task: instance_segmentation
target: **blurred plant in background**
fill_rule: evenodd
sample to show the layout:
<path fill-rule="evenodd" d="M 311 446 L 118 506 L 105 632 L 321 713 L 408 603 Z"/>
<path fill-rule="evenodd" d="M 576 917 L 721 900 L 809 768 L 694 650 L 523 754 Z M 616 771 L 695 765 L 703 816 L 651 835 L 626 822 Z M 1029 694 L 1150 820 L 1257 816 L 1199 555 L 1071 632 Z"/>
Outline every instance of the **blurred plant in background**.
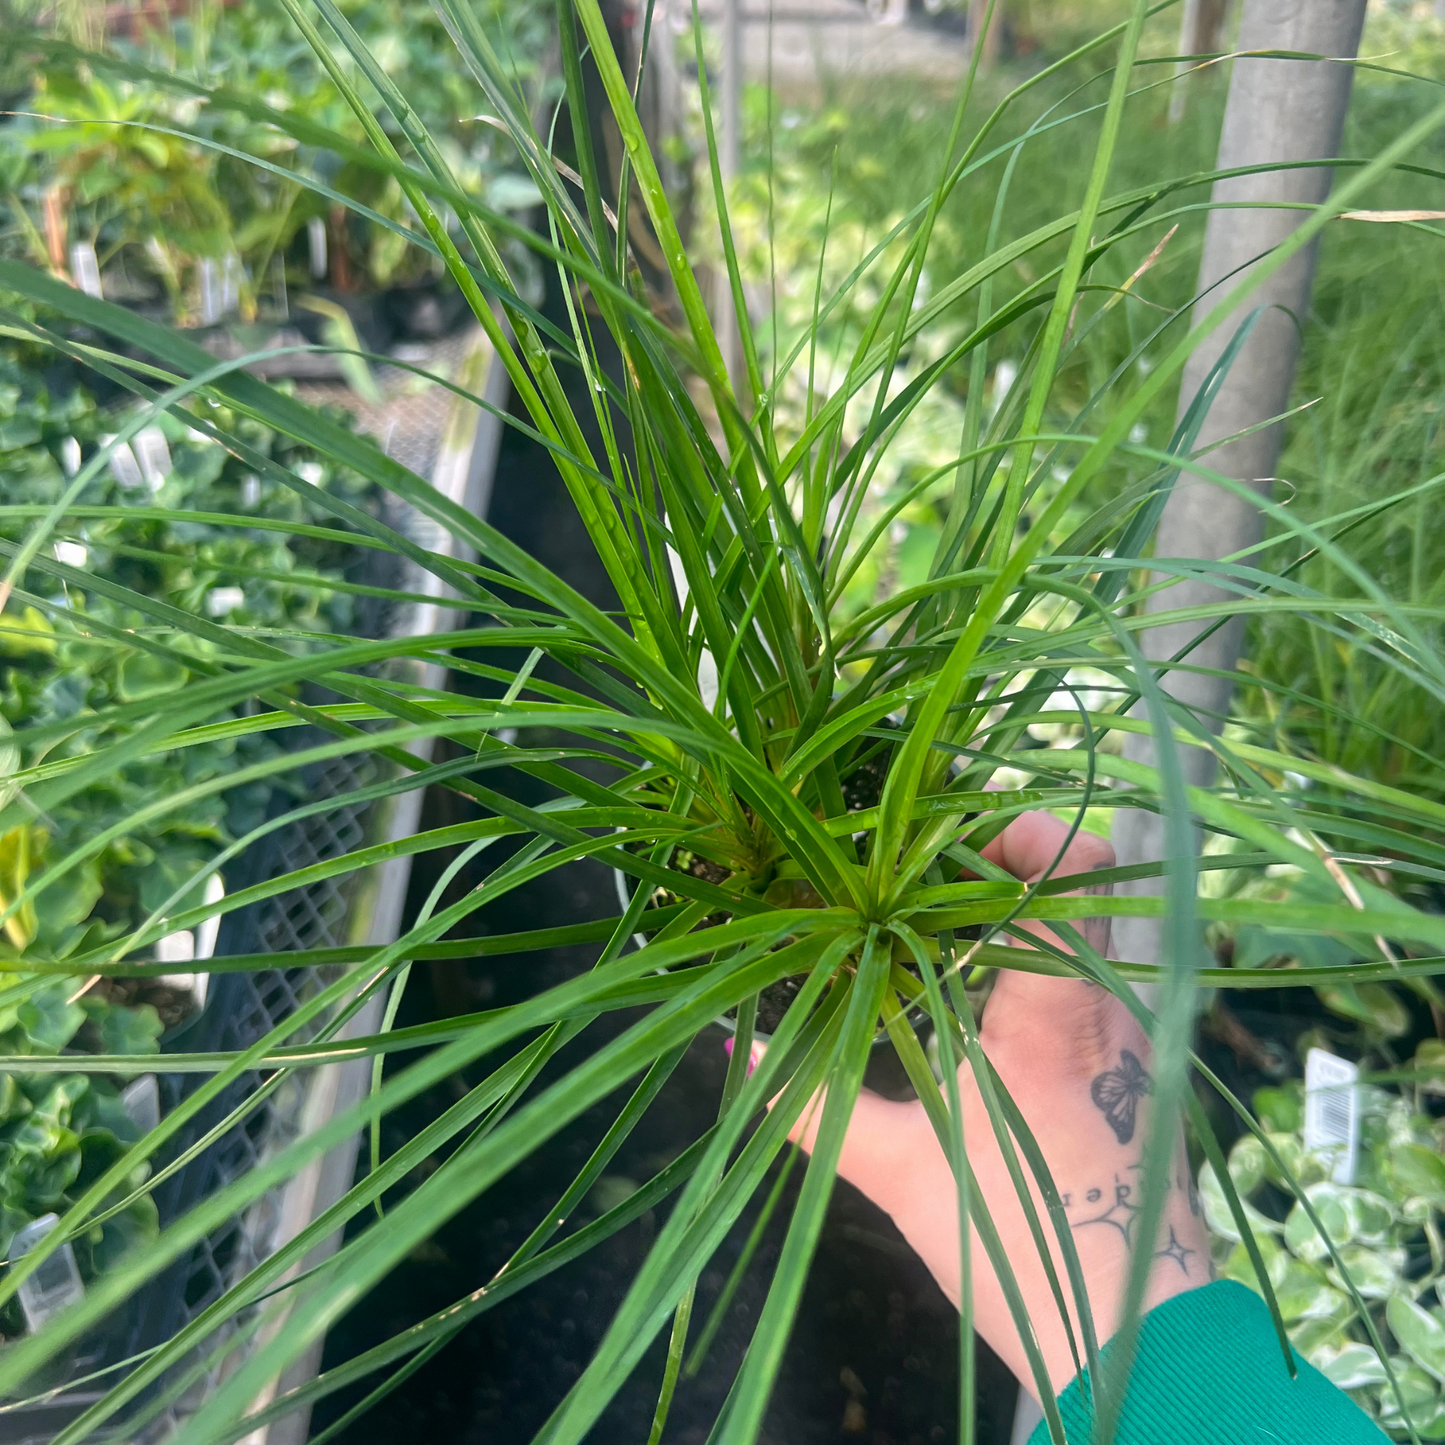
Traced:
<path fill-rule="evenodd" d="M 93 516 L 80 512 L 54 545 L 57 566 L 66 570 L 52 585 L 65 610 L 12 604 L 0 625 L 0 713 L 11 729 L 61 725 L 67 733 L 46 756 L 51 765 L 86 756 L 94 739 L 66 726 L 87 715 L 168 695 L 210 671 L 225 654 L 213 637 L 183 636 L 126 606 L 124 588 L 297 653 L 357 623 L 342 567 L 355 559 L 340 530 L 316 538 L 287 533 L 287 526 L 332 520 L 268 477 L 263 479 L 224 446 L 168 415 L 121 452 L 87 492 Z M 88 390 L 62 369 L 53 393 L 33 348 L 23 348 L 19 360 L 0 364 L 0 459 L 5 481 L 0 536 L 11 550 L 125 416 L 124 408 L 101 410 Z M 259 784 L 190 804 L 119 839 L 89 865 L 100 916 L 118 933 L 134 928 L 231 839 L 253 828 L 264 815 L 271 790 Z M 60 852 L 140 811 L 142 804 L 271 754 L 277 742 L 263 735 L 150 753 L 51 812 L 46 821 Z M 207 420 L 225 426 L 270 459 L 343 500 L 376 510 L 370 486 L 253 421 L 206 406 Z M 252 516 L 267 525 L 252 530 L 210 521 L 212 514 Z"/>
<path fill-rule="evenodd" d="M 1445 1045 L 1430 1040 L 1412 1062 L 1413 1079 L 1400 1093 L 1374 1084 L 1360 1087 L 1361 1140 L 1352 1184 L 1333 1182 L 1334 1159 L 1304 1144 L 1304 1096 L 1298 1081 L 1256 1091 L 1252 1106 L 1264 1130 L 1263 1139 L 1247 1134 L 1229 1151 L 1228 1170 L 1239 1195 L 1250 1203 L 1248 1214 L 1294 1346 L 1396 1438 L 1409 1438 L 1405 1419 L 1370 1337 L 1372 1331 L 1386 1344 L 1411 1419 L 1422 1439 L 1445 1439 L 1445 1253 L 1441 1232 L 1445 1211 L 1445 1122 L 1427 1107 L 1445 1083 Z M 1258 1290 L 1256 1277 L 1215 1171 L 1207 1162 L 1200 1170 L 1199 1187 L 1220 1273 Z M 1299 1180 L 1350 1275 L 1347 1284 L 1303 1206 L 1290 1195 L 1280 1164 Z M 1377 1053 L 1365 1061 L 1392 1066 Z"/>
<path fill-rule="evenodd" d="M 111 50 L 142 68 L 100 75 L 69 49 L 56 48 L 33 75 L 10 75 L 13 109 L 0 174 L 4 221 L 0 244 L 86 286 L 75 245 L 93 247 L 103 292 L 121 302 L 151 306 L 184 326 L 222 319 L 206 292 L 217 288 L 242 320 L 286 313 L 290 288 L 326 281 L 340 292 L 411 284 L 441 275 L 441 266 L 398 234 L 369 224 L 289 178 L 319 165 L 327 183 L 405 229 L 418 224 L 395 179 L 340 157 L 321 156 L 263 122 L 266 107 L 314 121 L 362 144 L 366 134 L 315 55 L 291 29 L 281 5 L 269 0 L 223 10 L 218 0 L 122 14 Z M 415 105 L 461 182 L 480 195 L 492 190 L 505 205 L 523 204 L 515 154 L 488 117 L 482 95 L 448 58 L 450 43 L 434 14 L 392 0 L 362 0 L 346 10 L 388 74 L 404 77 Z M 541 5 L 492 3 L 487 10 L 518 85 L 542 98 L 540 60 L 548 23 Z M 202 104 L 206 93 L 219 85 L 247 93 L 260 108 L 246 115 Z M 159 86 L 146 79 L 146 66 L 190 82 L 188 87 Z M 266 160 L 268 171 L 237 158 L 237 151 Z"/>
<path fill-rule="evenodd" d="M 343 529 L 314 526 L 333 519 L 177 418 L 166 415 L 119 450 L 87 491 L 88 502 L 51 545 L 61 575 L 45 594 L 13 598 L 0 621 L 0 736 L 41 726 L 61 730 L 43 757 L 57 771 L 77 765 L 116 729 L 74 727 L 87 716 L 168 696 L 225 660 L 216 638 L 181 635 L 125 604 L 123 588 L 296 653 L 359 622 L 343 571 L 356 557 Z M 242 785 L 133 824 L 149 803 L 277 754 L 283 740 L 264 735 L 195 740 L 181 749 L 148 751 L 48 811 L 42 821 L 0 835 L 0 899 L 13 900 L 46 874 L 46 864 L 110 830 L 112 842 L 5 921 L 0 948 L 8 986 L 0 992 L 0 1050 L 13 1055 L 156 1052 L 161 1032 L 187 1022 L 204 999 L 187 982 L 191 955 L 209 951 L 186 931 L 183 948 L 157 952 L 180 973 L 126 980 L 79 973 L 36 979 L 25 964 L 61 965 L 199 898 L 198 876 L 273 810 L 274 784 Z M 61 1211 L 145 1132 L 123 1109 L 117 1084 L 81 1076 L 6 1076 L 0 1086 L 0 1255 L 17 1229 L 43 1215 Z M 0 548 L 14 548 L 129 413 L 124 405 L 101 406 L 75 371 L 7 327 L 0 362 Z M 252 420 L 203 403 L 207 422 L 223 425 L 263 456 L 357 506 L 378 510 L 370 485 Z M 77 1255 L 83 1281 L 156 1228 L 154 1204 L 143 1194 Z M 0 1317 L 0 1333 L 24 1332 L 13 1300 Z M 249 530 L 211 520 L 239 512 L 266 524 Z M 0 777 L 15 774 L 18 750 L 5 742 Z"/>

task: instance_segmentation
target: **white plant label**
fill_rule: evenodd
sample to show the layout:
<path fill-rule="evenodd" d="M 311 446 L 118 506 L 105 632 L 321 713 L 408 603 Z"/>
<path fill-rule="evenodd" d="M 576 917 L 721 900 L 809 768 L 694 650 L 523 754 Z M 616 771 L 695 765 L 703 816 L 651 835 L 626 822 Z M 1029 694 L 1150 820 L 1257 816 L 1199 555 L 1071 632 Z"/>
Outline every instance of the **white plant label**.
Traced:
<path fill-rule="evenodd" d="M 313 217 L 308 220 L 306 228 L 308 246 L 310 274 L 316 279 L 324 279 L 328 270 L 328 254 L 326 225 L 321 217 Z"/>
<path fill-rule="evenodd" d="M 243 589 L 238 586 L 219 586 L 210 589 L 206 598 L 206 610 L 211 617 L 223 617 L 244 605 L 245 597 Z"/>
<path fill-rule="evenodd" d="M 75 242 L 70 248 L 70 268 L 76 287 L 86 295 L 103 300 L 102 286 L 97 256 L 94 245 L 89 241 Z"/>
<path fill-rule="evenodd" d="M 140 465 L 129 443 L 120 442 L 115 445 L 109 456 L 108 463 L 111 473 L 118 485 L 127 490 L 137 489 L 145 485 L 145 479 Z M 113 436 L 105 436 L 101 438 L 102 446 L 109 445 L 115 440 Z"/>
<path fill-rule="evenodd" d="M 195 935 L 189 930 L 179 930 L 162 936 L 156 943 L 156 962 L 169 964 L 193 962 L 195 955 Z"/>
<path fill-rule="evenodd" d="M 1331 1177 L 1336 1184 L 1353 1184 L 1358 1153 L 1360 1104 L 1357 1066 L 1322 1049 L 1312 1048 L 1307 1055 L 1305 1077 L 1305 1111 L 1303 1139 L 1306 1148 L 1332 1159 Z"/>
<path fill-rule="evenodd" d="M 204 325 L 214 325 L 219 323 L 225 313 L 222 291 L 220 267 L 213 258 L 201 258 L 198 270 L 201 320 Z"/>
<path fill-rule="evenodd" d="M 242 283 L 247 279 L 245 271 L 236 252 L 228 252 L 222 261 L 220 294 L 222 315 L 230 315 L 238 311 Z"/>
<path fill-rule="evenodd" d="M 172 462 L 164 432 L 157 425 L 141 430 L 134 439 L 133 448 L 145 481 L 153 492 L 159 490 L 172 470 Z"/>
<path fill-rule="evenodd" d="M 67 1241 L 47 1257 L 19 1287 L 18 1296 L 28 1327 L 32 1333 L 39 1331 L 54 1316 L 83 1298 L 84 1288 L 71 1244 Z M 57 1214 L 49 1213 L 35 1220 L 16 1233 L 10 1247 L 10 1258 L 17 1261 L 43 1241 L 59 1222 Z"/>
<path fill-rule="evenodd" d="M 126 1114 L 143 1133 L 148 1133 L 157 1127 L 160 1121 L 160 1105 L 157 1079 L 154 1074 L 145 1074 L 133 1080 L 121 1093 L 121 1103 Z"/>
<path fill-rule="evenodd" d="M 209 960 L 214 955 L 221 919 L 220 914 L 216 913 L 199 924 L 194 931 L 195 943 L 195 959 L 199 961 Z M 213 873 L 206 881 L 204 902 L 207 907 L 214 907 L 222 901 L 225 895 L 224 882 L 220 875 Z M 197 976 L 202 982 L 200 997 L 204 1001 L 204 986 L 209 980 L 209 975 L 202 974 Z"/>

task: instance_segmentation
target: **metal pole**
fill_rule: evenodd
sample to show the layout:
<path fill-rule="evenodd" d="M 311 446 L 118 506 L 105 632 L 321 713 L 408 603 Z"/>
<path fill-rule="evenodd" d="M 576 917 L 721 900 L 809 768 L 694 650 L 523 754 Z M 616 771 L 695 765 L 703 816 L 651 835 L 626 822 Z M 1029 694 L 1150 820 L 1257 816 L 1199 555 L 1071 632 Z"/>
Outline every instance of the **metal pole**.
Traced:
<path fill-rule="evenodd" d="M 979 70 L 989 70 L 996 66 L 1000 57 L 1004 0 L 995 0 L 986 33 L 984 33 L 984 20 L 989 14 L 989 0 L 972 0 L 969 10 L 967 37 L 971 48 L 982 47 Z"/>
<path fill-rule="evenodd" d="M 739 169 L 741 148 L 742 32 L 741 0 L 724 0 L 722 35 L 722 67 L 723 73 L 720 166 L 725 179 L 732 179 Z"/>
<path fill-rule="evenodd" d="M 1284 438 L 1282 424 L 1239 435 L 1280 415 L 1288 406 L 1300 345 L 1299 323 L 1309 309 L 1315 261 L 1312 245 L 1271 276 L 1194 352 L 1183 373 L 1179 414 L 1186 410 L 1249 310 L 1265 307 L 1213 403 L 1196 447 L 1211 469 L 1268 493 Z M 1235 62 L 1218 151 L 1220 169 L 1337 156 L 1354 69 L 1338 62 L 1239 58 Z M 1332 178 L 1328 169 L 1314 168 L 1267 172 L 1217 182 L 1206 231 L 1198 288 L 1201 308 L 1209 309 L 1263 256 L 1288 238 L 1308 212 L 1240 207 L 1272 202 L 1318 204 L 1327 196 Z M 1154 556 L 1220 560 L 1251 545 L 1263 534 L 1260 509 L 1233 492 L 1183 473 L 1161 517 Z M 1245 0 L 1238 44 L 1239 51 L 1291 51 L 1346 58 L 1357 55 L 1367 0 Z M 1216 733 L 1228 712 L 1234 669 L 1243 639 L 1243 620 L 1238 617 L 1194 648 L 1186 661 L 1201 672 L 1167 672 L 1162 685 Z M 1162 859 L 1163 819 L 1141 810 L 1124 810 L 1115 823 L 1113 840 L 1121 867 Z M 1162 932 L 1158 919 L 1115 919 L 1116 956 L 1126 961 L 1159 963 Z M 1159 592 L 1146 606 L 1153 613 L 1219 602 L 1236 595 L 1201 581 L 1182 581 Z M 1161 625 L 1143 633 L 1141 648 L 1151 661 L 1166 661 L 1191 643 L 1209 624 L 1192 622 Z M 1188 784 L 1207 788 L 1215 776 L 1215 756 L 1205 748 L 1183 748 L 1181 760 Z M 1151 764 L 1155 759 L 1151 737 L 1129 735 L 1125 755 Z M 1120 886 L 1124 893 L 1158 894 L 1158 879 Z"/>
<path fill-rule="evenodd" d="M 1181 20 L 1179 54 L 1184 57 L 1216 53 L 1222 48 L 1224 24 L 1228 8 L 1228 0 L 1185 0 Z M 1172 125 L 1182 120 L 1186 111 L 1191 82 L 1184 78 L 1196 67 L 1182 58 L 1175 66 L 1175 79 L 1170 98 L 1169 120 Z"/>
<path fill-rule="evenodd" d="M 743 80 L 743 57 L 741 0 L 724 0 L 722 32 L 722 84 L 719 165 L 725 185 L 729 187 L 739 171 L 741 160 L 741 99 Z M 730 284 L 725 268 L 718 268 L 715 290 L 715 308 L 720 349 L 735 395 L 744 396 L 740 335 Z"/>

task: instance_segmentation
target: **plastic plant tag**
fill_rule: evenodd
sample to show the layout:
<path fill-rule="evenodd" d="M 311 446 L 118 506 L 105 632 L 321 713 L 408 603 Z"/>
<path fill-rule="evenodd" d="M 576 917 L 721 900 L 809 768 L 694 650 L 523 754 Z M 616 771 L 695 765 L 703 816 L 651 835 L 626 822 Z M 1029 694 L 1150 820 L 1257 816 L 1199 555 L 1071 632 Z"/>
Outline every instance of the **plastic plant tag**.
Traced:
<path fill-rule="evenodd" d="M 33 1334 L 43 1327 L 55 1316 L 84 1297 L 84 1289 L 71 1244 L 67 1241 L 47 1257 L 19 1287 L 18 1296 L 29 1329 Z M 57 1214 L 49 1213 L 35 1220 L 16 1233 L 10 1248 L 10 1260 L 17 1261 L 43 1241 L 59 1222 Z"/>
<path fill-rule="evenodd" d="M 208 615 L 214 618 L 223 617 L 244 605 L 245 597 L 243 589 L 238 586 L 218 586 L 210 589 L 206 597 L 206 608 Z"/>
<path fill-rule="evenodd" d="M 129 444 L 123 442 L 114 445 L 109 457 L 109 469 L 116 482 L 123 488 L 129 490 L 138 489 L 145 485 L 145 477 L 141 467 Z M 102 445 L 109 445 L 115 441 L 113 436 L 101 437 Z"/>
<path fill-rule="evenodd" d="M 203 325 L 215 325 L 221 320 L 225 312 L 220 268 L 214 258 L 202 258 L 199 264 L 200 315 Z"/>
<path fill-rule="evenodd" d="M 195 959 L 195 935 L 189 930 L 180 930 L 163 936 L 156 942 L 156 960 L 161 963 L 189 963 Z"/>
<path fill-rule="evenodd" d="M 158 426 L 144 428 L 134 439 L 134 450 L 145 481 L 153 491 L 158 490 L 172 470 L 172 461 L 164 434 Z"/>
<path fill-rule="evenodd" d="M 70 248 L 70 268 L 76 287 L 86 295 L 103 300 L 103 295 L 97 255 L 92 242 L 83 241 L 72 244 Z"/>
<path fill-rule="evenodd" d="M 220 287 L 222 315 L 229 315 L 237 311 L 239 307 L 241 285 L 246 276 L 238 255 L 234 252 L 230 252 L 222 259 Z"/>
<path fill-rule="evenodd" d="M 157 1127 L 160 1121 L 160 1103 L 156 1075 L 147 1074 L 134 1079 L 121 1093 L 121 1102 L 127 1116 L 143 1133 L 148 1133 Z"/>
<path fill-rule="evenodd" d="M 195 935 L 189 930 L 179 930 L 160 937 L 156 943 L 156 962 L 172 964 L 193 962 L 195 955 Z M 195 993 L 197 976 L 194 972 L 178 972 L 159 975 L 159 982 L 180 992 Z"/>
<path fill-rule="evenodd" d="M 328 255 L 327 234 L 324 220 L 319 217 L 313 217 L 308 220 L 306 228 L 309 256 L 310 274 L 316 279 L 324 278 L 328 270 Z"/>
<path fill-rule="evenodd" d="M 187 963 L 210 957 L 215 945 L 215 930 L 212 926 L 217 920 L 207 920 L 196 932 L 181 930 L 162 936 L 156 943 L 156 960 L 161 963 Z M 209 973 L 178 972 L 159 975 L 160 981 L 168 987 L 193 994 L 198 1009 L 204 1007 L 208 993 Z M 216 876 L 208 882 L 206 897 L 208 903 L 218 902 L 225 890 Z M 213 896 L 217 885 L 222 889 L 220 895 Z"/>
<path fill-rule="evenodd" d="M 1311 1048 L 1306 1059 L 1305 1082 L 1305 1110 L 1303 1140 L 1306 1148 L 1331 1160 L 1331 1178 L 1336 1184 L 1352 1185 L 1355 1173 L 1359 1138 L 1359 1112 L 1358 1067 L 1322 1049 Z"/>
<path fill-rule="evenodd" d="M 194 931 L 195 943 L 195 957 L 198 961 L 210 959 L 214 954 L 221 920 L 218 913 L 200 923 Z M 213 872 L 205 883 L 204 902 L 207 907 L 214 907 L 220 903 L 225 895 L 224 883 L 220 875 Z M 201 988 L 196 991 L 203 995 L 204 982 Z M 208 976 L 200 975 L 203 982 Z"/>

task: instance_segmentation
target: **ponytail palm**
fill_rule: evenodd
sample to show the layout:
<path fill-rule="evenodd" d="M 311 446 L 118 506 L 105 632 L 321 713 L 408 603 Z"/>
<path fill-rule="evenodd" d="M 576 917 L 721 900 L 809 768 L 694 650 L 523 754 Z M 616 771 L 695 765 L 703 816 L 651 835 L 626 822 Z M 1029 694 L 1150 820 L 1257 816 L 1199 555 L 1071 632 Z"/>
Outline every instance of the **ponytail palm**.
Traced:
<path fill-rule="evenodd" d="M 1145 595 L 1182 569 L 1140 570 L 1162 502 L 1180 475 L 1209 473 L 1189 456 L 1205 399 L 1163 449 L 1132 441 L 1197 344 L 1238 307 L 1238 290 L 1168 319 L 1085 405 L 1065 409 L 1059 379 L 1116 293 L 1095 278 L 1113 261 L 1146 252 L 1207 193 L 1210 173 L 1111 190 L 1111 165 L 1124 114 L 1157 75 L 1137 63 L 1147 4 L 1060 64 L 1109 68 L 1059 116 L 1094 145 L 1078 208 L 1008 240 L 1006 164 L 1028 165 L 1027 136 L 1010 139 L 1011 96 L 979 124 L 965 83 L 950 148 L 913 213 L 831 294 L 818 294 L 811 331 L 767 356 L 740 313 L 748 385 L 735 387 L 596 0 L 558 0 L 569 112 L 585 116 L 583 65 L 595 66 L 623 143 L 620 186 L 605 181 L 584 128 L 565 168 L 470 6 L 435 0 L 465 68 L 544 198 L 547 222 L 535 235 L 465 194 L 396 82 L 370 55 L 333 0 L 283 0 L 367 134 L 369 149 L 249 95 L 216 90 L 207 103 L 396 179 L 420 222 L 408 240 L 442 260 L 508 371 L 524 431 L 550 454 L 618 599 L 609 612 L 363 439 L 183 337 L 14 262 L 0 261 L 0 285 L 29 304 L 4 321 L 100 372 L 136 397 L 132 431 L 171 410 L 366 539 L 436 576 L 468 616 L 451 633 L 376 642 L 247 634 L 64 565 L 47 544 L 81 519 L 101 451 L 45 510 L 10 508 L 6 606 L 185 667 L 176 692 L 22 730 L 0 830 L 29 821 L 148 754 L 307 724 L 324 740 L 147 805 L 146 815 L 331 757 L 369 753 L 405 788 L 444 787 L 471 801 L 473 820 L 317 865 L 338 879 L 402 854 L 488 855 L 486 878 L 454 903 L 426 908 L 394 943 L 287 957 L 336 969 L 328 987 L 244 1054 L 170 1056 L 206 1082 L 79 1198 L 52 1234 L 0 1281 L 6 1299 L 49 1253 L 125 1197 L 186 1118 L 243 1075 L 384 1055 L 392 1065 L 366 1099 L 198 1205 L 92 1285 L 83 1303 L 0 1353 L 0 1388 L 13 1393 L 210 1231 L 327 1149 L 467 1066 L 483 1080 L 67 1428 L 67 1445 L 145 1415 L 198 1358 L 229 1371 L 176 1438 L 211 1445 L 357 1381 L 384 1385 L 487 1310 L 666 1199 L 666 1221 L 591 1363 L 548 1422 L 548 1445 L 577 1443 L 669 1322 L 680 1359 L 693 1287 L 821 1088 L 827 1099 L 777 1273 L 716 1439 L 754 1441 L 827 1205 L 836 1159 L 869 1053 L 883 1036 L 926 1095 L 982 1247 L 997 1252 L 988 1210 L 971 1190 L 956 1090 L 938 1091 L 910 1020 L 928 1019 L 942 1057 L 982 1066 L 965 984 L 991 968 L 1079 975 L 1126 998 L 1154 1034 L 1156 1122 L 1146 1149 L 1142 1207 L 1158 1208 L 1186 1092 L 1193 996 L 1200 983 L 1277 987 L 1279 971 L 1200 968 L 1203 925 L 1246 923 L 1345 937 L 1358 949 L 1350 983 L 1445 972 L 1445 921 L 1406 906 L 1380 879 L 1439 878 L 1440 806 L 1228 733 L 1222 742 L 1164 693 L 1137 646 Z M 573 1186 L 494 1280 L 471 1280 L 456 1305 L 256 1411 L 267 1386 L 411 1251 L 574 1119 L 627 1085 L 635 1092 Z M 345 1040 L 340 1028 L 418 959 L 455 957 L 490 902 L 587 859 L 623 874 L 627 907 L 579 933 L 602 944 L 594 968 L 508 1008 Z M 881 461 L 921 404 L 974 365 L 958 456 L 928 490 L 941 525 L 926 578 L 859 612 L 842 607 L 848 577 L 889 535 L 867 493 Z M 1088 809 L 1146 808 L 1166 818 L 1167 858 L 1088 877 L 1089 885 L 1164 875 L 1164 897 L 1077 897 L 1083 881 L 1055 870 L 1025 887 L 980 856 L 1010 818 L 1046 806 L 1082 826 Z M 700 1032 L 731 1013 L 738 1038 L 714 1126 L 633 1196 L 580 1229 L 566 1221 Z M 1445 667 L 1422 618 L 1363 579 L 1345 607 L 1265 568 L 1268 554 L 1220 568 L 1239 600 L 1188 615 L 1286 611 L 1348 637 L 1439 700 Z M 246 448 L 228 418 L 253 418 L 350 468 L 450 533 L 457 545 L 438 555 Z M 163 935 L 297 885 L 292 873 L 212 904 L 200 874 L 165 916 L 60 964 L 24 958 L 19 992 L 52 978 L 133 973 Z M 1445 123 L 1440 106 L 1372 160 L 1341 168 L 1331 197 L 1249 278 L 1256 285 Z M 1196 885 L 1195 829 L 1225 842 L 1207 866 L 1243 877 L 1280 865 L 1316 881 L 1319 903 L 1263 901 Z M 927 273 L 931 232 L 946 206 L 999 205 L 992 246 L 959 276 Z M 1079 931 L 1085 917 L 1165 917 L 1165 955 L 1149 966 L 1111 963 Z M 518 296 L 503 247 L 520 240 L 555 271 L 568 302 L 562 327 Z M 1032 329 L 1014 391 L 989 419 L 980 402 L 989 340 L 1008 327 Z M 665 259 L 676 308 L 652 304 L 626 240 L 642 207 Z M 644 1004 L 646 1013 L 563 1073 L 543 1067 L 593 1019 Z M 413 657 L 482 679 L 493 696 L 406 685 L 385 664 Z M 797 987 L 758 1069 L 745 1073 L 759 996 L 786 978 Z M 100 834 L 51 864 L 3 907 L 14 917 L 112 841 Z M 816 385 L 817 336 L 844 309 L 863 320 L 825 389 Z M 992 1125 L 1026 1172 L 1042 1166 L 1016 1111 L 987 1088 Z M 1226 779 L 1212 791 L 1185 788 L 1177 759 L 1182 746 L 1216 747 Z M 1351 567 L 1327 522 L 1308 529 L 1272 508 L 1283 535 Z M 84 596 L 101 587 L 141 620 L 124 633 L 87 620 Z M 1157 768 L 1122 759 L 1117 735 L 1148 727 L 1157 739 Z M 345 1244 L 321 1269 L 290 1273 L 315 1244 L 352 1221 Z M 440 1149 L 445 1162 L 381 1214 L 372 1205 Z M 98 56 L 90 63 L 185 94 L 187 82 Z M 742 292 L 716 165 L 711 168 L 733 295 Z M 148 1072 L 154 1056 L 106 1056 L 97 1072 Z M 512 954 L 553 946 L 556 929 L 508 937 Z M 0 1059 L 8 1070 L 86 1067 L 69 1058 Z M 954 339 L 925 366 L 907 364 L 946 325 Z M 451 762 L 422 763 L 414 744 L 439 737 Z M 1020 273 L 1031 278 L 994 312 L 990 295 Z M 1079 1359 L 1097 1348 L 1082 1296 Z M 861 808 L 855 782 L 870 769 L 882 782 Z M 1069 1228 L 1037 1220 L 1071 1260 Z M 1052 728 L 1061 745 L 1039 750 L 1030 727 Z M 1395 940 L 1416 956 L 1401 963 L 1373 940 Z M 779 397 L 806 387 L 802 421 Z M 1064 948 L 1022 926 L 1047 919 Z"/>

